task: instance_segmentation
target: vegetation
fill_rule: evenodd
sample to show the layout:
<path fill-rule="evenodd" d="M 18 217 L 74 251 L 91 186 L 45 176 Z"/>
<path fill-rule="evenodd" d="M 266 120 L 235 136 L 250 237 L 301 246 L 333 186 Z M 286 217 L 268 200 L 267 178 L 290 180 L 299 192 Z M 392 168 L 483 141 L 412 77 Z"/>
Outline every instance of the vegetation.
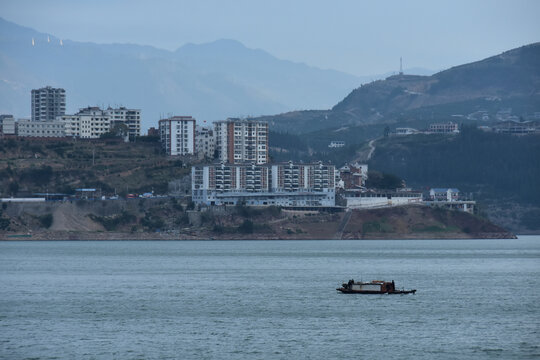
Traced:
<path fill-rule="evenodd" d="M 53 221 L 53 215 L 49 213 L 41 216 L 38 218 L 40 223 L 42 227 L 48 229 L 52 225 Z"/>
<path fill-rule="evenodd" d="M 396 176 L 391 174 L 383 173 L 369 169 L 368 174 L 368 179 L 366 185 L 368 188 L 392 190 L 403 187 L 403 180 Z"/>
<path fill-rule="evenodd" d="M 127 143 L 117 140 L 74 140 L 42 141 L 35 139 L 18 138 L 16 139 L 0 140 L 3 160 L 0 164 L 0 196 L 15 196 L 19 193 L 56 193 L 73 194 L 76 188 L 84 187 L 100 189 L 102 195 L 106 195 L 149 192 L 153 190 L 158 194 L 168 192 L 168 182 L 189 174 L 189 162 L 166 158 L 162 155 L 159 143 L 152 141 L 141 141 L 137 143 Z"/>
<path fill-rule="evenodd" d="M 370 167 L 396 174 L 406 180 L 408 184 L 419 186 L 446 187 L 459 187 L 461 191 L 478 193 L 481 197 L 494 198 L 512 195 L 523 202 L 540 204 L 540 188 L 537 183 L 540 176 L 540 140 L 538 136 L 528 136 L 520 137 L 483 132 L 472 127 L 463 127 L 461 133 L 456 136 L 418 135 L 377 141 L 377 150 L 369 163 Z"/>
<path fill-rule="evenodd" d="M 0 230 L 8 230 L 9 228 L 10 222 L 9 218 L 4 218 L 3 215 L 3 210 L 5 210 L 4 205 L 6 205 L 4 202 L 2 205 L 2 209 L 0 209 Z"/>
<path fill-rule="evenodd" d="M 97 222 L 101 224 L 107 231 L 111 231 L 115 230 L 119 227 L 125 225 L 135 222 L 137 218 L 132 214 L 123 210 L 120 214 L 111 216 L 106 216 L 104 217 L 91 214 L 89 216 L 92 220 Z"/>

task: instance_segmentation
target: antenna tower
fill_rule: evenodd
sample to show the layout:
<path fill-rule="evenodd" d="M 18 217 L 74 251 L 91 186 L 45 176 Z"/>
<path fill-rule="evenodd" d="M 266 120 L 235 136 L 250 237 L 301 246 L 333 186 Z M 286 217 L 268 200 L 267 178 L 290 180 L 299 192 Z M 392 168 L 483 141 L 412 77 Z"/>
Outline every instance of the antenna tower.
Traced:
<path fill-rule="evenodd" d="M 402 57 L 400 57 L 400 68 L 399 75 L 403 75 L 402 61 Z"/>

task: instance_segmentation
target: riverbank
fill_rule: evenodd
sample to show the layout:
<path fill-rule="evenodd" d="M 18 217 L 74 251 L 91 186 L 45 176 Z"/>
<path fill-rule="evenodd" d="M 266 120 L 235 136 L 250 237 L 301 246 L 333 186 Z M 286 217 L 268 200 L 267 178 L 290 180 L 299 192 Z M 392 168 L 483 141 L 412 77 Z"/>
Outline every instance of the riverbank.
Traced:
<path fill-rule="evenodd" d="M 5 226 L 0 232 L 0 240 L 237 240 L 255 240 L 348 239 L 496 239 L 515 238 L 515 235 L 481 217 L 461 212 L 423 206 L 412 206 L 367 210 L 355 210 L 332 213 L 315 211 L 297 211 L 271 207 L 259 208 L 240 206 L 213 208 L 200 210 L 190 209 L 190 204 L 184 204 L 174 199 L 139 199 L 127 201 L 93 201 L 10 204 L 3 210 L 1 217 Z"/>

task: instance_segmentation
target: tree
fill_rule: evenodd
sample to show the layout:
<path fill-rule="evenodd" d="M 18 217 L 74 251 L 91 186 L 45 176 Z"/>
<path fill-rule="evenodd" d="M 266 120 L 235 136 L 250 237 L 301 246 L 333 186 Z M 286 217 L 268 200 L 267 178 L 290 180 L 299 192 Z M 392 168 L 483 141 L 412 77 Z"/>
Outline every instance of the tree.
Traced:
<path fill-rule="evenodd" d="M 17 193 L 19 189 L 19 184 L 16 182 L 14 181 L 9 184 L 8 191 L 11 196 L 15 196 Z"/>
<path fill-rule="evenodd" d="M 107 133 L 101 135 L 100 138 L 104 139 L 119 138 L 125 138 L 129 133 L 129 129 L 127 125 L 123 123 L 115 122 L 117 123 L 113 123 L 110 129 Z"/>
<path fill-rule="evenodd" d="M 383 173 L 376 171 L 368 171 L 368 179 L 365 185 L 369 188 L 382 189 L 395 189 L 403 187 L 403 180 L 400 178 L 392 174 Z"/>

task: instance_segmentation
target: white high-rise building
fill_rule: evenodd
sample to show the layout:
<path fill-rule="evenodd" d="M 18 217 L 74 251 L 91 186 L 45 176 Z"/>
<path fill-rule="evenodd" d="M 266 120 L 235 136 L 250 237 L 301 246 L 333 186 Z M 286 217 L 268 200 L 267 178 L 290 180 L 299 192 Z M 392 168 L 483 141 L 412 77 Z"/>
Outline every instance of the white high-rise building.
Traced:
<path fill-rule="evenodd" d="M 65 114 L 66 108 L 66 94 L 64 89 L 60 88 L 53 88 L 49 86 L 39 89 L 33 89 L 31 92 L 31 121 L 55 121 L 57 117 Z"/>
<path fill-rule="evenodd" d="M 235 119 L 231 118 L 223 121 L 214 122 L 214 129 L 215 147 L 218 153 L 218 157 L 221 162 L 233 164 L 234 163 L 247 163 L 264 164 L 268 162 L 268 125 L 266 122 L 247 119 Z"/>
<path fill-rule="evenodd" d="M 196 120 L 190 116 L 174 116 L 170 118 L 159 120 L 159 126 L 160 140 L 163 148 L 168 155 L 195 155 L 195 124 Z"/>

